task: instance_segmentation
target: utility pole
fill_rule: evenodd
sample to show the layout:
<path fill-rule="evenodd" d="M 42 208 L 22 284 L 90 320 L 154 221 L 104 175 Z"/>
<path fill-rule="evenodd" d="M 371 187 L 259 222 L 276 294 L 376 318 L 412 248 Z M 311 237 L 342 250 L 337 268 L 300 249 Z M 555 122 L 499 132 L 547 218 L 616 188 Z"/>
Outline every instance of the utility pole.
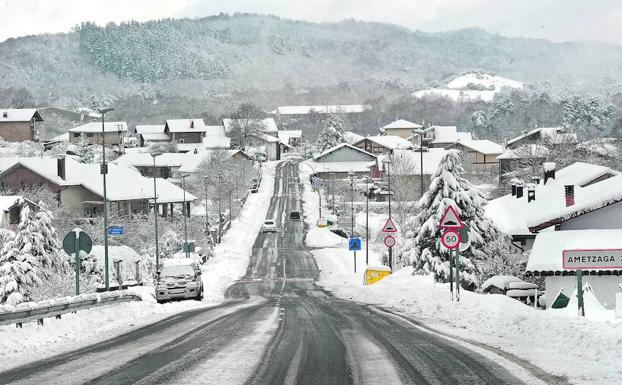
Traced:
<path fill-rule="evenodd" d="M 155 246 L 156 268 L 156 273 L 159 269 L 159 250 L 158 229 L 158 220 L 159 210 L 157 200 L 157 196 L 156 173 L 156 157 L 162 155 L 162 152 L 158 151 L 153 151 L 151 155 L 153 159 L 153 175 L 154 197 L 154 210 L 155 232 Z"/>
<path fill-rule="evenodd" d="M 186 257 L 186 259 L 190 257 L 189 253 L 188 240 L 187 223 L 188 209 L 186 200 L 185 187 L 185 179 L 188 175 L 187 174 L 181 176 L 182 181 L 183 199 L 183 208 L 182 212 L 184 221 L 184 249 Z"/>
<path fill-rule="evenodd" d="M 349 173 L 351 188 L 351 238 L 355 237 L 354 236 L 354 224 L 355 220 L 354 213 L 354 172 L 349 172 Z M 353 251 L 354 261 L 354 271 L 356 274 L 356 250 Z"/>
<path fill-rule="evenodd" d="M 109 291 L 109 259 L 108 236 L 108 209 L 107 192 L 106 177 L 108 170 L 106 162 L 105 139 L 105 113 L 113 111 L 115 110 L 112 108 L 99 109 L 102 119 L 102 163 L 100 172 L 103 177 L 103 198 L 104 230 L 104 266 L 105 270 L 104 274 L 105 286 L 105 290 Z"/>
<path fill-rule="evenodd" d="M 222 173 L 219 169 L 218 174 L 218 226 L 218 243 L 222 242 L 221 241 L 222 233 L 222 217 L 221 196 L 221 191 L 222 177 Z"/>
<path fill-rule="evenodd" d="M 392 220 L 391 203 L 391 197 L 392 193 L 391 188 L 391 177 L 390 170 L 391 162 L 390 158 L 389 158 L 382 160 L 385 164 L 387 170 L 388 180 L 388 210 L 389 220 Z M 388 250 L 389 263 L 389 267 L 392 272 L 393 268 L 393 258 L 392 247 L 389 247 Z"/>
<path fill-rule="evenodd" d="M 366 199 L 366 267 L 369 263 L 369 185 L 367 181 L 366 183 L 366 189 L 365 193 Z"/>
<path fill-rule="evenodd" d="M 232 217 L 232 192 L 231 169 L 227 168 L 228 181 L 227 182 L 227 188 L 229 195 L 229 219 L 231 225 Z"/>
<path fill-rule="evenodd" d="M 210 233 L 209 223 L 208 210 L 208 176 L 204 174 L 205 194 L 205 224 L 206 229 L 205 231 L 208 238 L 211 234 Z"/>

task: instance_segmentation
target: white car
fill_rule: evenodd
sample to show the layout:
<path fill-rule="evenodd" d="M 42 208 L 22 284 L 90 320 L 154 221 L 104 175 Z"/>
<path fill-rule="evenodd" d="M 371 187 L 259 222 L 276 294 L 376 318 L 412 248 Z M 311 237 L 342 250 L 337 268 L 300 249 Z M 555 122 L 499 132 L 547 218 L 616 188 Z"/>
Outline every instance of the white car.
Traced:
<path fill-rule="evenodd" d="M 262 226 L 262 232 L 264 233 L 268 233 L 272 232 L 276 233 L 277 232 L 277 228 L 275 223 L 274 220 L 270 220 L 272 219 L 268 220 L 265 220 Z"/>

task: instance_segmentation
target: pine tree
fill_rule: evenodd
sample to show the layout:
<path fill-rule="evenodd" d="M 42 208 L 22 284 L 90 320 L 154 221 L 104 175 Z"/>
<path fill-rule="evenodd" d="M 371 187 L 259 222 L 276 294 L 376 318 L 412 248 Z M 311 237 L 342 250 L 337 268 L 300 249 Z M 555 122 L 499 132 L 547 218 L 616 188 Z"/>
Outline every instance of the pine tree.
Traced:
<path fill-rule="evenodd" d="M 33 247 L 32 239 L 36 229 L 30 213 L 30 209 L 27 203 L 23 203 L 21 209 L 21 214 L 20 221 L 14 238 L 4 245 L 0 253 L 0 303 L 6 303 L 10 305 L 16 305 L 22 302 L 29 300 L 29 289 L 34 285 L 40 282 L 38 275 L 38 258 L 32 253 Z"/>
<path fill-rule="evenodd" d="M 440 221 L 447 207 L 451 205 L 455 208 L 463 223 L 470 227 L 469 234 L 471 245 L 467 251 L 461 253 L 461 280 L 465 288 L 473 289 L 479 285 L 479 271 L 476 263 L 485 258 L 484 246 L 499 236 L 499 232 L 489 218 L 485 217 L 484 208 L 486 201 L 484 195 L 467 180 L 463 177 L 464 171 L 459 150 L 449 150 L 441 159 L 439 166 L 433 176 L 429 189 L 419 201 L 417 205 L 418 214 L 406 224 L 405 234 L 412 234 L 411 238 L 406 240 L 403 247 L 397 253 L 407 259 L 419 273 L 433 273 L 438 281 L 447 282 L 449 277 L 449 252 L 442 247 L 440 241 L 441 232 L 439 228 Z"/>
<path fill-rule="evenodd" d="M 35 241 L 33 244 L 33 253 L 38 259 L 43 274 L 46 275 L 66 269 L 68 266 L 68 262 L 64 256 L 64 252 L 61 251 L 62 246 L 55 229 L 53 225 L 53 213 L 47 209 L 42 201 L 38 203 L 40 208 L 35 217 L 34 226 L 37 233 L 33 238 Z"/>
<path fill-rule="evenodd" d="M 343 129 L 343 123 L 342 119 L 338 116 L 333 114 L 329 118 L 327 124 L 319 135 L 318 137 L 319 151 L 321 152 L 333 147 L 339 144 L 346 142 L 345 133 Z"/>
<path fill-rule="evenodd" d="M 76 145 L 76 154 L 80 163 L 94 163 L 94 154 L 92 149 L 86 137 L 81 136 L 79 140 Z"/>

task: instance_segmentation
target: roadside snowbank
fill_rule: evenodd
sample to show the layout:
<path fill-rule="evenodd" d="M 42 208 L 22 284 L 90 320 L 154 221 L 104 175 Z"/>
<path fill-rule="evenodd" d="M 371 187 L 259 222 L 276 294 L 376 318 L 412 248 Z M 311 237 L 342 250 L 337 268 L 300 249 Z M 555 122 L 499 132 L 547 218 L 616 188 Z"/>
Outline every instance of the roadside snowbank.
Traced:
<path fill-rule="evenodd" d="M 263 179 L 258 193 L 249 196 L 238 218 L 233 221 L 231 229 L 223 236 L 223 242 L 215 248 L 215 256 L 202 266 L 205 295 L 203 301 L 185 301 L 155 304 L 152 287 L 137 287 L 130 290 L 143 298 L 143 301 L 126 303 L 80 311 L 63 315 L 61 320 L 45 319 L 44 326 L 38 326 L 35 321 L 23 325 L 23 329 L 17 329 L 14 325 L 0 326 L 0 350 L 3 358 L 0 362 L 0 371 L 100 342 L 158 321 L 177 313 L 188 310 L 216 305 L 224 300 L 224 292 L 229 285 L 245 273 L 254 241 L 266 215 L 274 189 L 274 173 L 277 162 L 265 162 L 263 169 Z"/>

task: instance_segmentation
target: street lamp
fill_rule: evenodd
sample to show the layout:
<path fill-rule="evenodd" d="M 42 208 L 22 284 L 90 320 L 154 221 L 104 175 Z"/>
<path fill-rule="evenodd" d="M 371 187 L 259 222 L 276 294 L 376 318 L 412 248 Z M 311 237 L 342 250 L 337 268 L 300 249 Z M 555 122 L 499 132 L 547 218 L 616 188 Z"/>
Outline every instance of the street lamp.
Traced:
<path fill-rule="evenodd" d="M 184 251 L 187 259 L 188 258 L 189 258 L 188 235 L 187 228 L 187 217 L 188 213 L 186 201 L 185 178 L 188 177 L 188 174 L 184 174 L 186 175 L 181 175 L 182 182 L 183 198 L 183 208 L 182 212 L 184 221 Z"/>
<path fill-rule="evenodd" d="M 366 189 L 365 193 L 366 199 L 366 267 L 369 263 L 369 180 L 367 180 L 366 183 Z"/>
<path fill-rule="evenodd" d="M 209 220 L 208 213 L 208 175 L 204 175 L 205 191 L 205 216 L 206 236 L 210 236 Z"/>
<path fill-rule="evenodd" d="M 230 224 L 232 221 L 232 197 L 231 168 L 229 167 L 225 170 L 227 170 L 227 177 L 228 175 L 227 184 L 227 189 L 229 196 L 229 218 Z"/>
<path fill-rule="evenodd" d="M 102 119 L 102 162 L 100 172 L 103 177 L 103 198 L 104 230 L 104 266 L 105 270 L 104 274 L 105 286 L 105 290 L 109 291 L 109 261 L 108 238 L 108 209 L 107 194 L 106 175 L 108 171 L 106 162 L 105 139 L 105 114 L 115 110 L 112 108 L 98 109 Z"/>
<path fill-rule="evenodd" d="M 349 171 L 348 175 L 350 179 L 351 189 L 351 238 L 354 238 L 354 224 L 355 220 L 354 213 L 354 181 L 355 175 L 353 171 Z M 354 273 L 356 273 L 356 250 L 353 250 L 354 264 Z"/>
<path fill-rule="evenodd" d="M 419 141 L 420 163 L 420 196 L 422 197 L 424 193 L 423 167 L 423 159 L 424 145 L 423 147 L 424 140 L 424 136 L 423 138 L 425 131 L 422 129 L 415 129 L 414 128 L 412 137 L 413 141 L 413 148 L 414 146 L 414 138 L 415 134 L 419 134 Z"/>
<path fill-rule="evenodd" d="M 221 186 L 223 177 L 222 175 L 222 171 L 219 170 L 218 173 L 218 243 L 222 242 L 221 241 L 222 233 L 222 217 L 221 198 Z"/>
<path fill-rule="evenodd" d="M 155 232 L 155 246 L 156 268 L 156 273 L 159 269 L 159 250 L 158 229 L 158 221 L 159 209 L 157 201 L 157 196 L 156 173 L 156 157 L 161 156 L 163 153 L 157 150 L 151 153 L 153 160 L 153 176 L 154 198 L 154 210 Z"/>

